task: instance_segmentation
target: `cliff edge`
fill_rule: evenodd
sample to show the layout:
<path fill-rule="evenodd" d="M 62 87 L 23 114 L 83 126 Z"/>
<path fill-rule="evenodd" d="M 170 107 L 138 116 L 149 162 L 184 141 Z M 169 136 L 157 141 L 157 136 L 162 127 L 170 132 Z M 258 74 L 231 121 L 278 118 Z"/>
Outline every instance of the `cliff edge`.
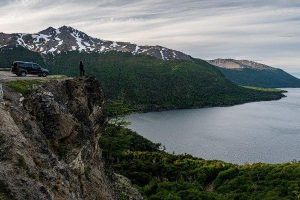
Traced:
<path fill-rule="evenodd" d="M 34 200 L 49 199 L 86 199 L 101 200 L 120 199 L 120 195 L 124 199 L 142 199 L 141 195 L 132 187 L 124 184 L 119 180 L 123 178 L 106 168 L 101 156 L 101 149 L 98 142 L 105 128 L 107 121 L 102 109 L 104 100 L 102 89 L 98 81 L 90 77 L 85 77 L 59 81 L 53 80 L 35 88 L 33 92 L 24 98 L 19 94 L 6 87 L 4 89 L 4 101 L 0 105 L 0 199 L 30 199 Z"/>

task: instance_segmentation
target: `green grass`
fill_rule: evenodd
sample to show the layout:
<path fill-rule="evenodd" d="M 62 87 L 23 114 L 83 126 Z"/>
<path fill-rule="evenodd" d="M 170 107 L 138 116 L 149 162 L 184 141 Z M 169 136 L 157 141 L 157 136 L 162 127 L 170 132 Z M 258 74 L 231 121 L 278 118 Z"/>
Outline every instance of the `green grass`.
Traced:
<path fill-rule="evenodd" d="M 231 69 L 219 68 L 226 77 L 230 80 L 239 85 L 240 85 L 269 88 L 299 88 L 300 86 L 300 80 L 293 76 L 280 69 L 266 70 L 258 70 L 246 68 L 241 69 L 237 70 Z"/>
<path fill-rule="evenodd" d="M 39 85 L 44 83 L 47 81 L 45 80 L 13 80 L 15 81 L 10 81 L 6 83 L 7 86 L 13 89 L 17 92 L 21 93 L 22 95 L 26 95 L 30 93 L 35 85 Z"/>
<path fill-rule="evenodd" d="M 46 79 L 55 80 L 62 80 L 68 78 L 68 76 L 64 75 L 49 75 L 49 77 L 48 75 Z"/>
<path fill-rule="evenodd" d="M 45 78 L 43 77 L 37 79 L 19 80 L 15 80 L 7 82 L 6 84 L 7 86 L 24 95 L 25 95 L 29 94 L 32 90 L 34 86 L 40 85 L 49 81 L 54 80 L 62 80 L 68 78 L 67 76 L 63 75 L 51 75 Z"/>

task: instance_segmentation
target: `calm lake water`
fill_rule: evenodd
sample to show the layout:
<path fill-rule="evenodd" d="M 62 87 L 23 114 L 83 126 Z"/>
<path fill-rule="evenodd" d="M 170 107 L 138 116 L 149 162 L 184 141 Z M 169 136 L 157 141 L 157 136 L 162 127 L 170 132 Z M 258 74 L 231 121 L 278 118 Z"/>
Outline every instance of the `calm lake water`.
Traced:
<path fill-rule="evenodd" d="M 198 109 L 179 110 L 162 112 L 156 112 L 140 114 L 133 114 L 127 117 L 131 123 L 130 128 L 152 141 L 161 143 L 166 146 L 167 152 L 184 153 L 188 153 L 206 159 L 214 159 L 221 160 L 233 163 L 259 162 L 276 163 L 293 161 L 293 159 L 300 160 L 300 89 L 288 89 L 287 98 L 276 101 L 249 103 L 230 107 L 221 107 Z"/>

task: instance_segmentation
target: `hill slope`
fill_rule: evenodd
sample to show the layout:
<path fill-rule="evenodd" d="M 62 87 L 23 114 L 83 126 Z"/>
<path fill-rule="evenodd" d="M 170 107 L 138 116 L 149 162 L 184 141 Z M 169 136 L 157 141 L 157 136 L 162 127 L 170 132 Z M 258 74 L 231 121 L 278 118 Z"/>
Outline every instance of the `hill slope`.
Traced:
<path fill-rule="evenodd" d="M 227 80 L 217 68 L 200 59 L 186 60 L 170 60 L 168 61 L 145 55 L 133 55 L 130 53 L 114 52 L 100 53 L 75 52 L 64 52 L 54 55 L 50 54 L 42 56 L 35 52 L 30 51 L 22 47 L 16 48 L 5 48 L 0 51 L 0 60 L 8 61 L 6 55 L 17 55 L 21 52 L 24 57 L 40 60 L 49 68 L 52 73 L 73 76 L 78 76 L 78 64 L 79 60 L 83 60 L 86 66 L 87 74 L 96 76 L 103 86 L 104 92 L 108 99 L 123 99 L 132 109 L 146 111 L 185 108 L 232 105 L 242 103 L 253 101 L 268 100 L 278 99 L 284 96 L 279 92 L 266 92 L 243 88 L 238 86 Z M 21 58 L 14 57 L 15 61 Z"/>
<path fill-rule="evenodd" d="M 271 67 L 266 65 L 246 60 L 222 59 L 218 59 L 214 60 L 207 61 L 211 64 L 219 67 L 223 74 L 230 80 L 240 85 L 260 87 L 285 88 L 300 87 L 300 80 L 284 71 L 280 69 Z"/>

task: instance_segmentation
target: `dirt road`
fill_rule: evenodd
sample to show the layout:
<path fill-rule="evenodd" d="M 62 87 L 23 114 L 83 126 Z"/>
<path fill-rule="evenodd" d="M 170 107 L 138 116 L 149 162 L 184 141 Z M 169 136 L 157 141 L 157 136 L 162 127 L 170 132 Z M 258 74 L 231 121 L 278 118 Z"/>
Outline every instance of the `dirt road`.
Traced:
<path fill-rule="evenodd" d="M 36 75 L 28 75 L 25 77 L 18 77 L 18 76 L 14 74 L 9 71 L 0 71 L 0 83 L 1 83 L 13 80 L 26 80 L 31 79 L 29 80 L 35 79 L 42 80 L 57 79 L 55 78 L 59 79 L 63 79 L 68 77 L 66 77 L 61 75 L 53 75 L 45 77 L 40 77 Z"/>
<path fill-rule="evenodd" d="M 12 80 L 16 80 L 31 79 L 41 79 L 44 77 L 33 76 L 29 75 L 25 77 L 18 77 L 18 76 L 14 74 L 9 71 L 0 71 L 0 82 L 4 82 Z"/>

